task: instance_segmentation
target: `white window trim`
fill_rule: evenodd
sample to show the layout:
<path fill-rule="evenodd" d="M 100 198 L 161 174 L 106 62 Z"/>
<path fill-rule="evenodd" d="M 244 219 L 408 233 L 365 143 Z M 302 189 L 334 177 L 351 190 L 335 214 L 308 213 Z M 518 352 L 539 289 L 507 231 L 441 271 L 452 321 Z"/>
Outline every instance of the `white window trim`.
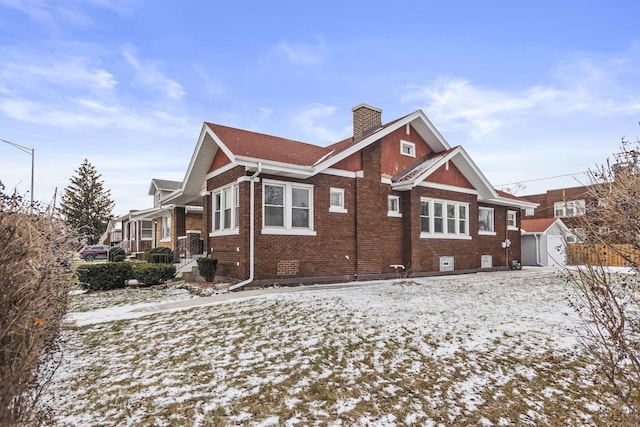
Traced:
<path fill-rule="evenodd" d="M 330 188 L 330 203 L 329 212 L 340 213 L 347 213 L 348 211 L 345 207 L 345 190 L 341 188 L 332 188 L 334 187 Z M 340 193 L 341 195 L 341 200 L 342 204 L 341 206 L 337 205 L 331 205 L 331 193 Z"/>
<path fill-rule="evenodd" d="M 470 228 L 469 223 L 469 204 L 467 203 L 450 200 L 427 198 L 421 197 L 420 202 L 429 202 L 429 217 L 430 221 L 429 228 L 431 231 L 428 232 L 420 231 L 420 238 L 435 239 L 471 240 L 472 238 L 469 232 Z M 434 203 L 443 203 L 443 228 L 447 230 L 447 232 L 435 232 L 434 219 Z M 447 227 L 446 204 L 451 204 L 455 205 L 455 211 L 456 231 L 453 233 L 449 233 Z M 465 218 L 466 224 L 466 233 L 459 233 L 459 206 L 465 206 L 467 217 Z M 421 221 L 422 216 L 419 215 Z"/>
<path fill-rule="evenodd" d="M 235 218 L 236 218 L 235 212 L 239 207 L 235 206 L 236 194 L 239 190 L 238 185 L 234 183 L 216 189 L 211 192 L 211 231 L 208 236 L 213 237 L 231 235 L 239 235 L 239 224 L 236 224 Z M 230 188 L 232 192 L 231 197 L 231 217 L 230 215 L 231 224 L 231 228 L 224 228 L 224 192 Z M 221 229 L 217 230 L 215 228 L 215 200 L 216 194 L 220 194 L 221 203 L 220 218 L 220 223 Z"/>
<path fill-rule="evenodd" d="M 518 230 L 517 223 L 517 211 L 512 210 L 508 210 L 507 213 L 507 226 L 508 230 L 516 231 Z M 512 215 L 514 216 L 514 221 L 515 225 L 513 225 L 509 224 L 509 216 Z"/>
<path fill-rule="evenodd" d="M 488 210 L 492 212 L 493 225 L 492 223 L 492 225 L 493 231 L 490 231 L 480 230 L 479 225 L 479 220 L 478 223 L 478 234 L 481 235 L 485 235 L 494 236 L 497 234 L 495 230 L 495 210 L 494 208 L 484 207 L 480 206 L 482 207 L 478 207 L 478 211 L 483 210 Z"/>
<path fill-rule="evenodd" d="M 387 206 L 388 209 L 387 214 L 388 217 L 402 217 L 402 213 L 400 211 L 400 196 L 392 195 L 388 195 Z M 389 210 L 389 201 L 392 200 L 396 200 L 396 205 L 398 210 L 396 211 Z"/>
<path fill-rule="evenodd" d="M 407 141 L 401 140 L 400 143 L 400 152 L 402 155 L 415 158 L 416 156 L 416 148 L 415 143 L 414 143 Z M 405 147 L 409 148 L 409 153 L 405 153 L 404 150 Z"/>
<path fill-rule="evenodd" d="M 262 203 L 262 234 L 279 235 L 293 235 L 316 236 L 317 232 L 314 229 L 314 186 L 312 185 L 294 182 L 270 180 L 265 179 L 262 183 L 262 192 L 263 196 Z M 265 185 L 284 186 L 284 227 L 268 226 L 265 225 L 265 214 L 264 201 Z M 305 189 L 309 191 L 309 228 L 292 227 L 292 188 Z"/>
<path fill-rule="evenodd" d="M 571 200 L 555 202 L 553 206 L 554 217 L 561 218 L 568 217 L 572 217 L 583 216 L 586 208 L 586 204 L 584 199 L 578 199 L 574 200 Z M 557 213 L 558 209 L 563 212 L 559 215 Z M 576 212 L 576 205 L 579 208 Z"/>
<path fill-rule="evenodd" d="M 168 229 L 168 234 L 165 238 L 163 235 L 159 242 L 170 242 L 171 240 L 171 216 L 163 216 L 162 219 L 161 224 L 162 230 L 162 234 L 164 234 L 166 229 Z M 167 228 L 167 224 L 168 222 L 169 226 Z"/>
<path fill-rule="evenodd" d="M 152 241 L 153 239 L 154 228 L 152 220 L 140 220 L 139 223 L 139 229 L 140 241 Z M 143 237 L 143 231 L 145 230 L 150 231 L 150 236 L 146 237 Z M 147 222 L 151 224 L 151 228 L 147 228 L 143 227 L 143 222 Z"/>

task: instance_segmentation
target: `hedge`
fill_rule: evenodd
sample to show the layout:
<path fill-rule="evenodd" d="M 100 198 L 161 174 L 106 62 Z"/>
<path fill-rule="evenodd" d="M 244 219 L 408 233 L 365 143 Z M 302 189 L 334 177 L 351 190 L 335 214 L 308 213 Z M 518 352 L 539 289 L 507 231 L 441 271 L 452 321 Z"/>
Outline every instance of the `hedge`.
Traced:
<path fill-rule="evenodd" d="M 132 263 L 124 262 L 106 262 L 108 263 L 90 264 L 83 264 L 79 265 L 76 271 L 81 285 L 86 289 L 93 290 L 103 290 L 123 288 L 126 286 L 126 281 L 133 278 L 133 272 Z"/>
<path fill-rule="evenodd" d="M 172 279 L 176 273 L 176 267 L 171 264 L 136 263 L 133 263 L 133 278 L 148 286 L 160 284 Z"/>
<path fill-rule="evenodd" d="M 90 290 L 106 290 L 124 288 L 128 280 L 134 279 L 143 284 L 149 286 L 163 283 L 171 279 L 175 276 L 176 270 L 175 266 L 166 264 L 135 263 L 125 262 L 108 262 L 97 264 L 81 264 L 76 270 L 81 286 Z"/>
<path fill-rule="evenodd" d="M 199 272 L 202 277 L 208 282 L 213 282 L 215 277 L 215 273 L 217 268 L 217 264 L 218 260 L 212 258 L 202 257 L 197 259 L 197 263 Z"/>
<path fill-rule="evenodd" d="M 173 260 L 173 254 L 171 249 L 167 247 L 158 247 L 150 249 L 146 253 L 146 261 L 150 263 L 172 264 Z"/>

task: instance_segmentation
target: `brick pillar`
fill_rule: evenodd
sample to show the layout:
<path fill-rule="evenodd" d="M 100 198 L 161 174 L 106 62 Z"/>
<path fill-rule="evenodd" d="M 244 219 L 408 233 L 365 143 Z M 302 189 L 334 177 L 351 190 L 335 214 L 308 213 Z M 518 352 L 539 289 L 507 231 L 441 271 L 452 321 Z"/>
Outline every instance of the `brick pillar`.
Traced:
<path fill-rule="evenodd" d="M 174 248 L 178 248 L 179 244 L 178 241 L 178 237 L 186 235 L 186 214 L 185 207 L 175 207 L 173 215 L 174 219 L 173 223 L 174 231 Z"/>
<path fill-rule="evenodd" d="M 363 178 L 356 179 L 356 201 L 357 205 L 356 216 L 357 256 L 356 273 L 359 277 L 369 274 L 378 274 L 383 272 L 382 267 L 384 252 L 384 244 L 381 240 L 385 232 L 380 228 L 385 222 L 387 211 L 387 192 L 381 181 L 381 150 L 380 143 L 376 142 L 362 150 L 363 160 Z"/>

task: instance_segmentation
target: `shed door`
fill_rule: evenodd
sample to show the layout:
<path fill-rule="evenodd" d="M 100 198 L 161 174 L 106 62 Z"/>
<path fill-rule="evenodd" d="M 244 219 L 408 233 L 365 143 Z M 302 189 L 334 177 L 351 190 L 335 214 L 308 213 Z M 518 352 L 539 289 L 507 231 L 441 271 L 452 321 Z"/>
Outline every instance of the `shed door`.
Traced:
<path fill-rule="evenodd" d="M 566 266 L 566 253 L 565 249 L 564 242 L 561 236 L 548 235 L 547 240 L 547 249 L 548 259 L 547 266 Z"/>

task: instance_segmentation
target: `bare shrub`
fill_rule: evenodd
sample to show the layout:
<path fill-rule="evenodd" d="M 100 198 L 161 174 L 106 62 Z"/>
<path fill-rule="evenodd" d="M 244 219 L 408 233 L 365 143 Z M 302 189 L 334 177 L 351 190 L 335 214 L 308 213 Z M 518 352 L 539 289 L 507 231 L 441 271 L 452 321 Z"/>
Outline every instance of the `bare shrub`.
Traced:
<path fill-rule="evenodd" d="M 31 206 L 22 196 L 5 194 L 4 187 L 0 182 L 0 425 L 36 425 L 42 423 L 45 410 L 38 403 L 40 393 L 59 365 L 58 336 L 61 321 L 66 312 L 73 251 L 73 235 L 53 212 L 37 205 Z"/>
<path fill-rule="evenodd" d="M 608 160 L 605 164 L 589 172 L 590 187 L 586 198 L 592 201 L 587 204 L 585 215 L 579 218 L 578 226 L 584 230 L 583 253 L 588 253 L 592 263 L 569 271 L 569 279 L 577 291 L 577 299 L 573 304 L 583 324 L 581 339 L 589 353 L 597 362 L 601 372 L 612 387 L 629 414 L 629 423 L 636 423 L 640 414 L 640 281 L 638 277 L 638 256 L 640 248 L 640 169 L 638 163 L 640 143 L 631 144 L 623 139 L 620 153 L 616 154 L 613 162 Z M 624 274 L 612 272 L 607 268 L 606 261 L 612 253 L 621 256 L 633 274 Z"/>

